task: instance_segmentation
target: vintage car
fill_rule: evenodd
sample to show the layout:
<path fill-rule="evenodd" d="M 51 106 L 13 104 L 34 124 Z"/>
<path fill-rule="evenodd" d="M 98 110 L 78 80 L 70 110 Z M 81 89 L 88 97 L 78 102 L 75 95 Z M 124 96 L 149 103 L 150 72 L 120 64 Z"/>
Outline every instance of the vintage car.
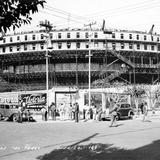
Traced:
<path fill-rule="evenodd" d="M 116 104 L 118 105 L 117 116 L 117 120 L 124 119 L 129 118 L 127 119 L 132 119 L 134 115 L 134 111 L 130 104 L 126 104 L 122 103 L 120 104 Z M 102 113 L 101 118 L 101 120 L 108 120 L 112 117 L 111 116 L 109 113 L 109 109 L 107 110 L 106 111 Z"/>
<path fill-rule="evenodd" d="M 0 120 L 4 119 L 8 118 L 6 119 L 13 120 L 14 122 L 18 121 L 18 109 L 19 105 L 15 105 L 5 104 L 0 104 Z"/>
<path fill-rule="evenodd" d="M 19 105 L 17 104 L 0 104 L 0 120 L 6 119 L 8 120 L 12 120 L 13 122 L 17 122 L 19 117 L 18 116 L 18 111 Z M 23 109 L 23 121 L 26 121 L 28 118 L 28 114 L 27 116 L 28 111 L 27 109 Z M 33 119 L 30 113 L 29 118 L 30 121 Z"/>

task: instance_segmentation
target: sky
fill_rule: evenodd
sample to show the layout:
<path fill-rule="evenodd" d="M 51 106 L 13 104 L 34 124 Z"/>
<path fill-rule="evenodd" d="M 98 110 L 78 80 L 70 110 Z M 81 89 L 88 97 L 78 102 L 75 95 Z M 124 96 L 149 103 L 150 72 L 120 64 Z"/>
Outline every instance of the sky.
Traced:
<path fill-rule="evenodd" d="M 32 16 L 32 20 L 31 25 L 23 26 L 17 31 L 24 30 L 31 30 L 39 28 L 39 21 L 49 20 L 53 26 L 57 29 L 70 28 L 82 28 L 86 25 L 92 22 L 97 22 L 92 28 L 101 28 L 102 26 L 103 20 L 105 20 L 106 28 L 123 29 L 141 31 L 149 31 L 153 24 L 155 25 L 154 30 L 155 32 L 160 33 L 160 0 L 133 0 L 135 1 L 129 0 L 46 0 L 46 3 L 44 7 L 45 8 L 39 7 L 39 12 L 33 15 Z"/>

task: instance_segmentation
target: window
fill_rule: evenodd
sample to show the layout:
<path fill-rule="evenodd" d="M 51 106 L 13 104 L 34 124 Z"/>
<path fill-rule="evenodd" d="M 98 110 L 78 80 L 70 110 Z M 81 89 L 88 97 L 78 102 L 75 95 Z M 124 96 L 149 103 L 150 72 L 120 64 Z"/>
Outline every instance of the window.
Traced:
<path fill-rule="evenodd" d="M 129 49 L 133 49 L 133 44 L 131 43 L 129 43 Z"/>
<path fill-rule="evenodd" d="M 77 48 L 80 48 L 80 42 L 77 42 L 76 45 Z"/>
<path fill-rule="evenodd" d="M 76 34 L 76 38 L 80 38 L 80 33 L 78 31 Z"/>
<path fill-rule="evenodd" d="M 67 33 L 67 38 L 70 38 L 70 33 Z"/>
<path fill-rule="evenodd" d="M 62 47 L 62 43 L 59 42 L 58 45 L 58 49 L 61 49 Z"/>
<path fill-rule="evenodd" d="M 132 34 L 129 34 L 129 39 L 132 39 Z"/>
<path fill-rule="evenodd" d="M 139 40 L 139 35 L 136 35 L 137 40 Z"/>
<path fill-rule="evenodd" d="M 11 45 L 10 50 L 11 53 L 13 51 L 13 47 Z"/>
<path fill-rule="evenodd" d="M 25 42 L 27 39 L 27 35 L 25 35 Z"/>
<path fill-rule="evenodd" d="M 98 33 L 96 32 L 95 31 L 94 38 L 98 38 Z"/>
<path fill-rule="evenodd" d="M 115 33 L 112 33 L 112 38 L 115 38 Z"/>
<path fill-rule="evenodd" d="M 3 37 L 3 43 L 7 42 L 6 41 L 5 37 L 4 39 Z"/>
<path fill-rule="evenodd" d="M 151 45 L 151 50 L 154 50 L 154 45 Z"/>
<path fill-rule="evenodd" d="M 89 35 L 87 31 L 85 34 L 85 38 L 89 38 Z"/>
<path fill-rule="evenodd" d="M 122 34 L 120 35 L 121 39 L 124 39 L 124 34 Z"/>
<path fill-rule="evenodd" d="M 89 48 L 89 44 L 90 43 L 86 42 L 86 48 Z"/>
<path fill-rule="evenodd" d="M 10 38 L 10 42 L 14 41 L 13 40 L 11 36 Z"/>
<path fill-rule="evenodd" d="M 53 33 L 50 33 L 49 35 L 51 40 L 53 37 Z"/>
<path fill-rule="evenodd" d="M 153 36 L 151 36 L 151 41 L 153 41 Z"/>
<path fill-rule="evenodd" d="M 42 33 L 41 35 L 41 39 L 44 39 L 44 35 Z"/>
<path fill-rule="evenodd" d="M 144 50 L 147 50 L 147 46 L 148 45 L 144 44 Z"/>
<path fill-rule="evenodd" d="M 34 43 L 32 46 L 32 50 L 35 50 L 36 49 L 36 45 Z"/>
<path fill-rule="evenodd" d="M 17 41 L 21 40 L 20 39 L 20 36 L 17 36 Z"/>
<path fill-rule="evenodd" d="M 6 41 L 6 38 L 3 38 L 3 43 L 7 42 Z"/>
<path fill-rule="evenodd" d="M 97 40 L 94 44 L 95 47 L 98 47 L 98 42 Z"/>
<path fill-rule="evenodd" d="M 144 40 L 147 40 L 147 36 L 145 34 L 144 36 Z"/>
<path fill-rule="evenodd" d="M 17 51 L 20 51 L 20 45 L 17 46 Z"/>
<path fill-rule="evenodd" d="M 158 51 L 160 51 L 160 44 L 158 44 Z"/>
<path fill-rule="evenodd" d="M 121 43 L 121 49 L 124 49 L 124 43 Z"/>
<path fill-rule="evenodd" d="M 28 50 L 27 49 L 27 45 L 24 45 L 24 51 Z"/>
<path fill-rule="evenodd" d="M 42 50 L 44 49 L 44 44 L 40 44 L 41 51 Z"/>
<path fill-rule="evenodd" d="M 107 44 L 106 46 L 106 41 L 103 41 L 103 47 L 105 47 L 106 49 Z"/>
<path fill-rule="evenodd" d="M 35 35 L 32 35 L 32 40 L 35 40 Z"/>
<path fill-rule="evenodd" d="M 116 44 L 114 43 L 112 43 L 112 49 L 115 50 L 116 48 Z"/>
<path fill-rule="evenodd" d="M 137 44 L 137 50 L 140 50 L 140 44 Z"/>
<path fill-rule="evenodd" d="M 58 33 L 58 37 L 60 40 L 61 36 L 61 33 Z"/>
<path fill-rule="evenodd" d="M 69 42 L 67 42 L 67 47 L 68 49 L 71 48 L 71 43 Z"/>
<path fill-rule="evenodd" d="M 3 53 L 5 53 L 5 47 L 3 47 L 2 50 Z"/>

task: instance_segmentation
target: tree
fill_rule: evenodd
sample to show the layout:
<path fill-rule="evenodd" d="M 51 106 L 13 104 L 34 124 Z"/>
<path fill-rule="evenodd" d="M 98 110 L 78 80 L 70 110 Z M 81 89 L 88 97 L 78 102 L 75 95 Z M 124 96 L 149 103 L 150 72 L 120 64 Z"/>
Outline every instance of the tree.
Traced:
<path fill-rule="evenodd" d="M 14 31 L 16 27 L 18 28 L 23 24 L 28 24 L 31 22 L 32 18 L 31 19 L 31 14 L 38 12 L 38 6 L 44 7 L 45 0 L 0 0 L 0 32 L 5 32 L 10 29 L 11 25 L 12 26 Z"/>

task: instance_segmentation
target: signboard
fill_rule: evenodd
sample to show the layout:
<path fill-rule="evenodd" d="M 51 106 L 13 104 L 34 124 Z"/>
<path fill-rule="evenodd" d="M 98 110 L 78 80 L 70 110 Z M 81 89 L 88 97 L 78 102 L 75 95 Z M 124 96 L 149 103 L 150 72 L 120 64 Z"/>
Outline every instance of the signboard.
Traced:
<path fill-rule="evenodd" d="M 130 97 L 131 96 L 127 94 L 113 93 L 107 93 L 107 98 L 109 102 L 112 101 L 116 102 L 117 103 L 125 103 L 130 104 L 131 103 L 130 99 L 131 101 Z"/>
<path fill-rule="evenodd" d="M 91 104 L 93 104 L 97 106 L 100 106 L 102 103 L 102 94 L 100 93 L 95 93 L 91 92 Z M 84 105 L 88 105 L 89 101 L 88 102 L 89 97 L 88 99 L 89 96 L 87 92 L 84 96 Z"/>
<path fill-rule="evenodd" d="M 56 105 L 58 109 L 61 105 L 62 103 L 66 108 L 71 106 L 69 105 L 73 105 L 75 103 L 76 97 L 76 93 L 72 93 L 68 92 L 69 93 L 65 93 L 61 92 L 63 93 L 56 93 Z"/>
<path fill-rule="evenodd" d="M 21 94 L 20 99 L 24 101 L 25 103 L 26 101 L 26 103 L 29 109 L 30 108 L 42 108 L 43 105 L 46 105 L 46 93 L 34 93 L 32 94 Z"/>
<path fill-rule="evenodd" d="M 14 94 L 2 94 L 4 95 L 0 95 L 0 104 L 18 104 L 18 95 Z"/>

